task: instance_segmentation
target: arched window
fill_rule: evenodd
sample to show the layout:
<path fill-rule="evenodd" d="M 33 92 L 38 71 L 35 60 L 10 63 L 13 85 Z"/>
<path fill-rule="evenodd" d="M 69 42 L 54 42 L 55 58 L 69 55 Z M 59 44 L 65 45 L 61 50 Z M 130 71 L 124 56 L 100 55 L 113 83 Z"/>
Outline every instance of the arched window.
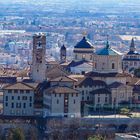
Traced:
<path fill-rule="evenodd" d="M 112 69 L 115 69 L 115 65 L 116 64 L 112 63 Z"/>
<path fill-rule="evenodd" d="M 85 55 L 82 55 L 82 59 L 85 59 Z"/>

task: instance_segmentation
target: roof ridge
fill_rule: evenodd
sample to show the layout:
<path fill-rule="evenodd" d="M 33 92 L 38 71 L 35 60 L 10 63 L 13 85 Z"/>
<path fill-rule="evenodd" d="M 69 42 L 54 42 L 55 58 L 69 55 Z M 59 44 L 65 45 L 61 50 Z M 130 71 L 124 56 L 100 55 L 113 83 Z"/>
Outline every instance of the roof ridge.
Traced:
<path fill-rule="evenodd" d="M 15 85 L 19 83 L 24 85 L 33 89 L 35 89 L 35 88 L 23 82 L 15 82 L 17 83 L 9 84 L 3 87 L 3 89 L 4 89 L 11 86 Z"/>

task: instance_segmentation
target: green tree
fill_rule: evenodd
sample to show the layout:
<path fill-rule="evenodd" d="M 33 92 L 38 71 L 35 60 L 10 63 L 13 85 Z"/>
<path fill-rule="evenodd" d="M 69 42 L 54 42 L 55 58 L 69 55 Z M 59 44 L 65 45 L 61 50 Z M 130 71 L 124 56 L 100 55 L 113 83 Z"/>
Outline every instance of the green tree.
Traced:
<path fill-rule="evenodd" d="M 38 138 L 38 133 L 36 129 L 34 128 L 32 128 L 29 130 L 30 140 L 37 140 Z"/>
<path fill-rule="evenodd" d="M 23 132 L 22 129 L 18 128 L 14 128 L 16 129 L 12 129 L 11 132 L 12 136 L 12 140 L 25 140 L 25 137 Z"/>
<path fill-rule="evenodd" d="M 120 114 L 124 115 L 128 115 L 130 111 L 128 108 L 121 108 L 120 110 Z"/>
<path fill-rule="evenodd" d="M 87 139 L 90 140 L 104 140 L 106 139 L 101 136 L 94 136 Z"/>

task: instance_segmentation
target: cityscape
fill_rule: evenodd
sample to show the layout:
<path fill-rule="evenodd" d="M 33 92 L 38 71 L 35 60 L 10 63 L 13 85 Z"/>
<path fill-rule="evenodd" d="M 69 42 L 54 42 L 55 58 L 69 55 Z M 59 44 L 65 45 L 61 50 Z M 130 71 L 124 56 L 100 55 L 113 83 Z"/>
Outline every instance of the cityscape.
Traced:
<path fill-rule="evenodd" d="M 42 0 L 38 1 L 32 0 L 6 0 L 0 2 L 0 123 L 0 140 L 136 140 L 140 139 L 140 21 L 140 2 L 131 0 L 102 0 L 98 1 L 92 0 L 64 0 Z"/>

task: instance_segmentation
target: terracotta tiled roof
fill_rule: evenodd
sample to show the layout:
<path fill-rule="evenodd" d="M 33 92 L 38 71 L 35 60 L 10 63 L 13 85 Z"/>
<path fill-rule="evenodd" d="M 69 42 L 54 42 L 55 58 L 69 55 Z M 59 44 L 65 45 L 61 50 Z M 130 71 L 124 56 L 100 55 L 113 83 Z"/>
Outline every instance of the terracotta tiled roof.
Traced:
<path fill-rule="evenodd" d="M 63 94 L 75 93 L 79 93 L 79 91 L 72 88 L 66 87 L 62 87 L 54 86 L 56 87 L 52 87 L 46 90 L 47 93 L 56 94 L 54 93 L 58 94 L 56 93 Z"/>
<path fill-rule="evenodd" d="M 103 88 L 101 89 L 97 89 L 90 92 L 92 94 L 111 94 L 111 91 L 107 88 Z"/>
<path fill-rule="evenodd" d="M 73 61 L 70 63 L 69 63 L 68 67 L 75 67 L 82 64 L 86 63 L 93 66 L 93 64 L 92 63 L 85 60 L 80 60 L 82 61 Z"/>
<path fill-rule="evenodd" d="M 49 79 L 53 79 L 61 76 L 65 76 L 69 75 L 69 73 L 61 68 L 57 67 L 53 68 L 49 70 L 46 70 L 46 77 Z"/>
<path fill-rule="evenodd" d="M 8 89 L 15 90 L 13 89 L 22 90 L 34 90 L 36 88 L 34 84 L 34 86 L 32 85 L 27 84 L 27 83 L 18 82 L 14 84 L 5 85 L 7 86 L 3 87 L 3 89 Z M 36 84 L 36 86 L 37 86 L 37 85 Z"/>
<path fill-rule="evenodd" d="M 78 83 L 78 86 L 107 86 L 105 82 L 100 80 L 94 80 L 90 77 L 87 77 L 85 78 Z"/>
<path fill-rule="evenodd" d="M 107 87 L 112 88 L 117 88 L 121 86 L 127 86 L 125 84 L 118 82 L 114 82 Z"/>
<path fill-rule="evenodd" d="M 17 79 L 16 77 L 7 77 L 4 76 L 0 77 L 0 83 L 14 83 L 18 80 Z"/>
<path fill-rule="evenodd" d="M 134 77 L 130 79 L 132 80 L 127 84 L 131 86 L 132 86 L 140 84 L 139 80 L 140 82 L 140 78 Z"/>
<path fill-rule="evenodd" d="M 94 72 L 90 72 L 86 74 L 86 76 L 97 77 L 132 77 L 132 75 L 128 73 L 102 73 Z"/>
<path fill-rule="evenodd" d="M 50 80 L 50 82 L 76 82 L 77 80 L 69 77 L 67 76 L 61 76 Z"/>

